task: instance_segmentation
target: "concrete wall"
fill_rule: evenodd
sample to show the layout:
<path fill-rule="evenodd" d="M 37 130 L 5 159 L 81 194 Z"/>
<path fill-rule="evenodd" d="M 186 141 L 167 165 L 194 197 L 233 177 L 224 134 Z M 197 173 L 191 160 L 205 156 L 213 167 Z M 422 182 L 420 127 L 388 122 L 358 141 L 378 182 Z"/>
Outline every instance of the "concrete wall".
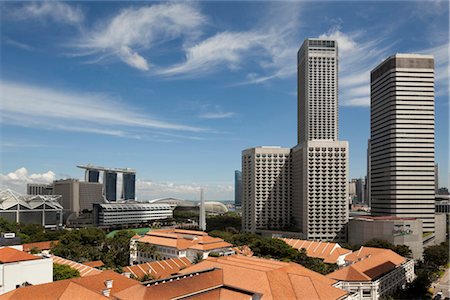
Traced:
<path fill-rule="evenodd" d="M 21 285 L 26 282 L 34 285 L 48 283 L 53 281 L 53 263 L 51 258 L 45 258 L 43 259 L 26 261 L 3 264 L 0 264 L 0 295 L 15 289 L 17 285 Z"/>

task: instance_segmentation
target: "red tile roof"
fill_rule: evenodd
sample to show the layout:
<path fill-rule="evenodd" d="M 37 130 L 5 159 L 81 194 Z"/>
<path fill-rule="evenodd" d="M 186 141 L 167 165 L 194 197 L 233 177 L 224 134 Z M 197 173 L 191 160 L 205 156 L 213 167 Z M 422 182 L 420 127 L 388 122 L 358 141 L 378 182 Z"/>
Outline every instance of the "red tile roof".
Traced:
<path fill-rule="evenodd" d="M 179 250 L 192 249 L 206 251 L 223 248 L 232 247 L 232 245 L 224 241 L 220 238 L 216 238 L 209 236 L 206 232 L 189 230 L 169 229 L 165 229 L 159 230 L 150 231 L 143 237 L 138 240 L 139 242 L 175 248 Z"/>
<path fill-rule="evenodd" d="M 82 264 L 90 267 L 95 268 L 103 267 L 104 265 L 104 263 L 100 260 L 96 260 L 98 261 L 93 261 L 83 262 Z"/>
<path fill-rule="evenodd" d="M 44 250 L 50 250 L 53 246 L 58 244 L 60 242 L 57 240 L 53 241 L 48 241 L 31 243 L 27 243 L 22 245 L 23 247 L 23 251 L 28 252 L 32 251 L 31 250 L 31 249 L 36 248 L 41 251 Z"/>
<path fill-rule="evenodd" d="M 63 265 L 67 265 L 79 271 L 81 277 L 96 275 L 102 272 L 102 271 L 92 267 L 73 261 L 63 258 L 56 256 L 52 256 L 53 260 L 53 263 L 55 263 Z"/>
<path fill-rule="evenodd" d="M 348 266 L 331 273 L 326 276 L 330 278 L 343 281 L 371 281 L 375 280 L 394 269 L 406 261 L 406 259 L 391 250 L 387 249 L 366 247 L 361 247 L 361 249 L 352 253 L 348 261 L 353 263 Z"/>
<path fill-rule="evenodd" d="M 304 249 L 306 250 L 306 254 L 310 257 L 319 258 L 323 259 L 327 263 L 337 263 L 339 256 L 351 253 L 352 251 L 348 249 L 343 248 L 338 244 L 329 242 L 311 241 L 295 239 L 285 238 L 279 238 L 292 247 L 299 250 Z"/>
<path fill-rule="evenodd" d="M 186 274 L 212 268 L 220 268 L 223 272 L 223 285 L 254 292 L 262 295 L 262 299 L 303 299 L 307 300 L 312 299 L 340 299 L 347 296 L 347 292 L 333 286 L 337 282 L 295 263 L 290 263 L 252 257 L 235 255 L 216 258 L 211 257 L 179 272 L 182 274 Z"/>
<path fill-rule="evenodd" d="M 43 300 L 80 300 L 91 299 L 95 300 L 115 298 L 114 295 L 133 286 L 141 286 L 139 282 L 125 277 L 112 271 L 105 271 L 95 275 L 86 277 L 63 280 L 45 284 L 29 286 L 17 289 L 2 295 L 0 295 L 0 300 L 20 300 L 24 299 Z M 105 281 L 113 280 L 111 292 L 111 297 L 106 297 L 102 295 L 102 291 L 106 288 Z"/>
<path fill-rule="evenodd" d="M 29 254 L 23 251 L 18 250 L 13 248 L 6 247 L 0 249 L 0 263 L 10 263 L 14 262 L 27 261 L 41 259 L 41 257 Z"/>
<path fill-rule="evenodd" d="M 192 264 L 190 260 L 185 257 L 180 258 L 176 258 L 159 261 L 150 262 L 131 266 L 123 267 L 123 272 L 129 272 L 135 277 L 139 279 L 143 278 L 146 275 L 150 275 L 154 279 L 158 279 L 165 278 L 169 277 Z"/>

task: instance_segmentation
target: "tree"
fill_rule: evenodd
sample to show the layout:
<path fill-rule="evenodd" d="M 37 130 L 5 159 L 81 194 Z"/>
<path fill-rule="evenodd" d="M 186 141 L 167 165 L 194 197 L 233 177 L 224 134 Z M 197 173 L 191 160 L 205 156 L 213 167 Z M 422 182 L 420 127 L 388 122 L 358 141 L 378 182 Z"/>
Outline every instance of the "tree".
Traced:
<path fill-rule="evenodd" d="M 228 212 L 228 213 L 222 215 L 212 216 L 207 218 L 207 231 L 209 232 L 214 230 L 231 231 L 238 232 L 241 230 L 242 222 L 242 218 L 236 213 L 232 212 Z"/>
<path fill-rule="evenodd" d="M 33 247 L 30 249 L 30 253 L 33 254 L 38 254 L 42 251 L 37 247 Z"/>
<path fill-rule="evenodd" d="M 103 230 L 96 228 L 81 228 L 83 229 L 68 230 L 64 232 L 60 239 L 58 244 L 52 248 L 53 254 L 72 260 L 79 262 L 97 260 L 101 260 L 105 253 L 103 252 L 106 236 Z"/>
<path fill-rule="evenodd" d="M 197 251 L 196 256 L 194 259 L 193 264 L 196 264 L 202 261 L 203 261 L 203 254 L 199 252 L 198 253 Z"/>
<path fill-rule="evenodd" d="M 141 253 L 144 253 L 152 257 L 156 260 L 160 259 L 160 255 L 155 245 L 147 243 L 143 243 L 139 242 L 137 244 L 137 251 Z"/>
<path fill-rule="evenodd" d="M 81 277 L 79 271 L 67 265 L 63 265 L 54 263 L 53 266 L 53 281 L 55 281 L 73 278 L 77 277 Z"/>
<path fill-rule="evenodd" d="M 431 266 L 435 268 L 446 265 L 449 261 L 448 242 L 444 242 L 439 245 L 430 246 L 424 249 L 424 253 L 423 255 L 424 259 L 424 263 Z"/>
<path fill-rule="evenodd" d="M 130 230 L 120 230 L 112 237 L 106 239 L 105 244 L 103 251 L 104 255 L 102 260 L 107 267 L 121 267 L 129 265 L 130 249 L 130 239 L 134 236 L 134 232 Z"/>

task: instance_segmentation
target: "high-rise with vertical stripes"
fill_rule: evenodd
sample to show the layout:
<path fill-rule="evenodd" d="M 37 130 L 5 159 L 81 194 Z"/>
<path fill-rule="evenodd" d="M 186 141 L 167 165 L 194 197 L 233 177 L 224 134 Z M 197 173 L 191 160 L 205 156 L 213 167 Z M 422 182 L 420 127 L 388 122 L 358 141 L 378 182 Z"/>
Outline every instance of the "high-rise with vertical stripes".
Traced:
<path fill-rule="evenodd" d="M 371 210 L 373 215 L 388 215 L 400 217 L 417 218 L 422 220 L 424 232 L 434 232 L 435 186 L 434 97 L 434 56 L 411 54 L 396 54 L 386 59 L 371 72 L 371 107 L 370 174 Z"/>

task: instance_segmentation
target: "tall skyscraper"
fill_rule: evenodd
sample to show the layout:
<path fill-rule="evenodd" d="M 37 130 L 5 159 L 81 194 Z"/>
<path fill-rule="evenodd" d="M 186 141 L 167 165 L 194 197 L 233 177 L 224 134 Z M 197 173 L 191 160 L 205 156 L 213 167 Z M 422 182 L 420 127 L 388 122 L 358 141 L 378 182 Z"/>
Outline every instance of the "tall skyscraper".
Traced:
<path fill-rule="evenodd" d="M 106 200 L 111 201 L 116 201 L 117 199 L 117 173 L 113 172 L 105 171 L 104 174 L 103 182 L 104 188 L 104 193 Z"/>
<path fill-rule="evenodd" d="M 422 219 L 424 232 L 434 232 L 435 189 L 434 154 L 434 58 L 428 55 L 406 54 L 396 54 L 386 59 L 371 72 L 371 142 L 370 146 L 371 168 L 370 178 L 371 200 L 371 210 L 373 215 L 389 215 Z"/>
<path fill-rule="evenodd" d="M 238 170 L 235 170 L 234 180 L 235 196 L 235 207 L 241 206 L 241 202 L 242 184 L 242 172 Z"/>
<path fill-rule="evenodd" d="M 292 150 L 293 170 L 293 215 L 295 223 L 306 239 L 329 241 L 346 241 L 346 232 L 348 220 L 348 143 L 344 141 L 338 141 L 338 51 L 337 42 L 333 40 L 317 39 L 306 39 L 298 52 L 298 145 Z"/>
<path fill-rule="evenodd" d="M 435 164 L 435 171 L 434 169 L 435 173 L 435 194 L 438 194 L 439 186 L 439 169 L 438 164 Z"/>
<path fill-rule="evenodd" d="M 123 173 L 122 192 L 122 199 L 125 200 L 135 200 L 135 188 L 136 174 L 134 173 Z"/>
<path fill-rule="evenodd" d="M 254 232 L 258 230 L 281 230 L 292 225 L 291 224 L 292 196 L 291 187 L 291 149 L 287 148 L 263 146 L 244 150 L 242 153 L 242 221 L 243 230 L 249 232 Z"/>

